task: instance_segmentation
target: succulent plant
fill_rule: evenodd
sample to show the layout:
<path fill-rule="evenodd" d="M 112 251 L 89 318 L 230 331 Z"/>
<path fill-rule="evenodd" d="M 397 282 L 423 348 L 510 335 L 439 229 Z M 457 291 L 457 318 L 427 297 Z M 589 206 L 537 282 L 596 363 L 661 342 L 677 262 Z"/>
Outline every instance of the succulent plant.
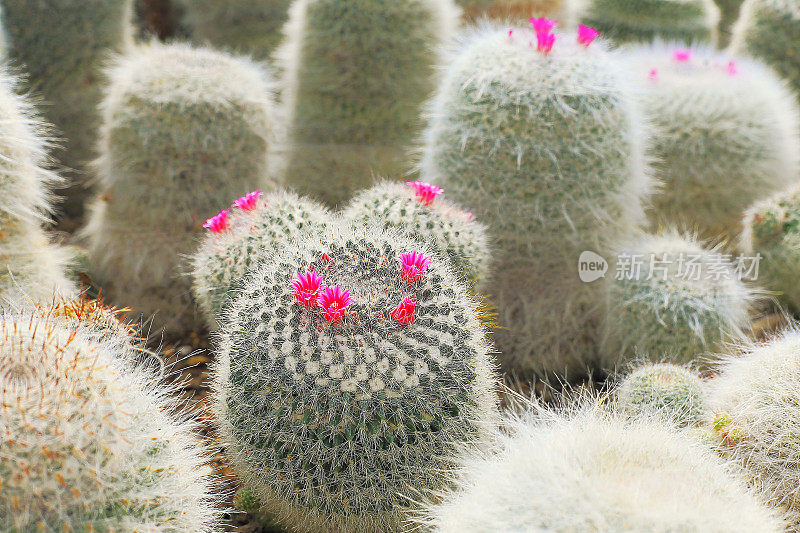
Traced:
<path fill-rule="evenodd" d="M 705 421 L 707 406 L 707 395 L 704 382 L 692 368 L 667 363 L 646 363 L 637 367 L 624 378 L 616 390 L 617 405 L 621 412 L 634 416 L 658 415 L 682 427 L 691 427 L 698 426 Z"/>
<path fill-rule="evenodd" d="M 268 156 L 274 117 L 267 76 L 249 60 L 182 44 L 162 45 L 156 43 L 139 47 L 127 55 L 118 57 L 108 72 L 111 83 L 105 98 L 101 156 L 97 163 L 102 193 L 93 206 L 89 223 L 83 232 L 87 240 L 94 277 L 111 303 L 130 306 L 135 312 L 150 315 L 159 313 L 156 320 L 170 331 L 189 329 L 200 322 L 191 299 L 190 279 L 182 276 L 185 268 L 181 256 L 192 252 L 206 216 L 254 185 L 268 189 L 272 186 Z"/>
<path fill-rule="evenodd" d="M 441 486 L 450 463 L 443 458 L 455 449 L 482 443 L 497 415 L 493 369 L 478 306 L 447 264 L 424 244 L 378 228 L 352 228 L 342 223 L 330 226 L 325 233 L 300 235 L 293 245 L 252 269 L 226 313 L 212 390 L 223 441 L 235 471 L 263 506 L 262 511 L 290 528 L 300 531 L 399 531 L 416 496 Z"/>
<path fill-rule="evenodd" d="M 533 16 L 544 16 L 565 20 L 568 14 L 569 2 L 559 0 L 456 0 L 456 4 L 462 8 L 466 19 L 472 21 L 477 21 L 487 17 L 503 21 L 511 21 L 526 20 Z"/>
<path fill-rule="evenodd" d="M 717 38 L 716 47 L 721 50 L 726 49 L 731 43 L 735 26 L 740 17 L 744 0 L 713 0 L 719 11 L 720 15 L 717 25 Z"/>

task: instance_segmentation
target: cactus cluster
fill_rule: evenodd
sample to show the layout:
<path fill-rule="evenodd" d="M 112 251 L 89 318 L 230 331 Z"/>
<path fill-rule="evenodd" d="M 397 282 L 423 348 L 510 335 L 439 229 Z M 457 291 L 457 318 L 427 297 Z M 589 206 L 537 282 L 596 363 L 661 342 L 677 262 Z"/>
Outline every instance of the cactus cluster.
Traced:
<path fill-rule="evenodd" d="M 496 417 L 495 386 L 487 342 L 477 306 L 444 259 L 433 254 L 424 244 L 378 228 L 356 228 L 336 223 L 321 235 L 300 235 L 290 247 L 251 270 L 239 294 L 227 308 L 213 384 L 216 414 L 233 468 L 262 505 L 262 511 L 291 528 L 313 531 L 398 531 L 418 494 L 441 487 L 450 463 L 444 459 L 460 447 L 483 442 Z"/>
<path fill-rule="evenodd" d="M 453 491 L 442 494 L 441 501 L 430 505 L 419 521 L 437 533 L 476 533 L 488 531 L 546 531 L 550 532 L 605 531 L 675 532 L 680 531 L 780 532 L 784 530 L 781 519 L 740 482 L 723 462 L 704 446 L 657 418 L 626 419 L 604 411 L 602 406 L 589 404 L 564 412 L 550 412 L 538 406 L 533 412 L 510 418 L 504 431 L 497 431 L 497 447 L 489 453 L 471 454 L 461 459 L 462 468 Z"/>
<path fill-rule="evenodd" d="M 757 61 L 718 53 L 706 48 L 676 49 L 660 44 L 625 51 L 632 70 L 642 85 L 643 106 L 652 126 L 652 155 L 655 174 L 663 183 L 663 187 L 653 199 L 652 219 L 654 226 L 664 224 L 698 232 L 706 239 L 735 238 L 741 232 L 741 214 L 754 200 L 767 197 L 795 182 L 800 174 L 800 112 L 791 89 L 767 67 Z"/>
<path fill-rule="evenodd" d="M 597 34 L 582 27 L 577 36 L 550 32 L 552 21 L 537 19 L 536 35 L 526 30 L 490 27 L 474 30 L 448 60 L 440 88 L 430 105 L 431 122 L 426 133 L 421 178 L 444 186 L 450 198 L 475 210 L 477 217 L 489 226 L 496 250 L 493 260 L 494 279 L 488 290 L 498 308 L 500 326 L 495 336 L 507 365 L 525 372 L 572 374 L 583 372 L 594 356 L 595 334 L 603 299 L 602 283 L 581 283 L 574 270 L 582 251 L 608 252 L 613 241 L 644 220 L 641 201 L 651 186 L 645 163 L 642 118 L 625 71 L 616 56 L 592 40 Z"/>
<path fill-rule="evenodd" d="M 374 176 L 397 178 L 410 169 L 409 149 L 421 129 L 419 115 L 424 102 L 434 88 L 434 66 L 439 58 L 437 48 L 450 38 L 458 24 L 458 10 L 451 0 L 302 0 L 293 10 L 285 46 L 279 55 L 282 69 L 286 72 L 286 102 L 291 118 L 284 177 L 287 186 L 332 206 L 347 202 L 355 191 L 371 184 Z"/>
<path fill-rule="evenodd" d="M 98 336 L 92 326 L 63 322 L 56 316 L 45 318 L 34 312 L 22 314 L 0 314 L 0 386 L 3 408 L 0 412 L 0 440 L 3 452 L 0 456 L 0 530 L 13 532 L 38 531 L 192 531 L 208 533 L 218 530 L 214 523 L 219 517 L 210 472 L 191 423 L 167 414 L 174 406 L 154 377 L 131 365 L 132 347 L 127 336 Z"/>
<path fill-rule="evenodd" d="M 268 189 L 272 186 L 268 154 L 273 129 L 274 113 L 266 74 L 249 60 L 183 44 L 163 45 L 142 45 L 126 55 L 118 57 L 107 73 L 111 81 L 103 103 L 104 119 L 100 156 L 97 166 L 102 192 L 93 207 L 88 225 L 84 230 L 94 275 L 112 304 L 131 306 L 136 312 L 151 315 L 159 311 L 170 311 L 156 318 L 170 330 L 185 330 L 199 323 L 181 255 L 192 251 L 205 219 L 219 205 L 246 192 L 253 184 Z"/>
<path fill-rule="evenodd" d="M 616 390 L 617 407 L 622 412 L 632 416 L 657 415 L 682 427 L 698 426 L 704 422 L 707 408 L 707 395 L 704 382 L 693 369 L 668 363 L 642 364 L 625 377 Z"/>

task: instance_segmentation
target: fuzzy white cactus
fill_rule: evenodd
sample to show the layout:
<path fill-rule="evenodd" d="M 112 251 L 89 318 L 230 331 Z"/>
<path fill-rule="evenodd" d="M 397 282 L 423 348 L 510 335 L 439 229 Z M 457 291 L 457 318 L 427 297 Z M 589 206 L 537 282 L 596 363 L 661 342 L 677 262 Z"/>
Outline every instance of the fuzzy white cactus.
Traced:
<path fill-rule="evenodd" d="M 590 405 L 554 413 L 536 405 L 533 412 L 509 418 L 506 429 L 497 432 L 495 449 L 461 457 L 462 471 L 453 491 L 442 494 L 443 499 L 429 507 L 418 521 L 438 533 L 462 533 L 538 531 L 569 533 L 577 531 L 685 532 L 783 532 L 783 524 L 773 511 L 759 501 L 717 456 L 700 443 L 657 418 L 628 420 L 605 412 L 603 405 Z"/>
<path fill-rule="evenodd" d="M 616 404 L 620 411 L 633 416 L 652 415 L 661 416 L 679 426 L 697 426 L 704 422 L 707 412 L 707 394 L 705 384 L 693 368 L 666 363 L 646 363 L 637 367 L 624 378 L 616 390 Z"/>
<path fill-rule="evenodd" d="M 257 186 L 268 189 L 272 186 L 268 156 L 274 118 L 268 76 L 250 60 L 180 44 L 166 45 L 154 44 L 139 47 L 127 55 L 118 57 L 107 73 L 111 82 L 106 94 L 100 159 L 96 162 L 103 192 L 94 205 L 91 218 L 83 233 L 87 239 L 93 274 L 111 303 L 129 306 L 146 316 L 156 314 L 157 323 L 174 332 L 190 328 L 201 322 L 191 300 L 190 282 L 181 255 L 191 253 L 202 230 L 203 221 L 232 199 Z"/>
<path fill-rule="evenodd" d="M 655 174 L 664 184 L 653 198 L 654 207 L 650 216 L 655 227 L 663 224 L 697 232 L 705 239 L 736 238 L 742 230 L 741 214 L 754 200 L 767 197 L 793 183 L 800 177 L 800 110 L 791 89 L 767 67 L 758 61 L 719 53 L 707 48 L 677 48 L 660 44 L 625 50 L 633 73 L 643 87 L 643 108 L 652 125 L 652 155 Z"/>

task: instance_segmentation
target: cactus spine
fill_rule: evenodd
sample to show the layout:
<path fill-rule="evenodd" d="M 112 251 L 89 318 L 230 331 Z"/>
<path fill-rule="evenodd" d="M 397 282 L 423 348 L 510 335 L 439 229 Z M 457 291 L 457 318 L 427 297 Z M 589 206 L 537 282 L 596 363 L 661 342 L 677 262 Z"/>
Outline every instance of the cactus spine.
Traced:
<path fill-rule="evenodd" d="M 272 132 L 273 112 L 266 75 L 248 60 L 190 46 L 154 44 L 137 48 L 129 54 L 118 58 L 108 73 L 111 83 L 105 98 L 101 156 L 97 163 L 103 191 L 92 210 L 91 219 L 84 230 L 95 275 L 110 302 L 132 307 L 136 312 L 148 315 L 160 312 L 157 319 L 171 331 L 185 330 L 200 322 L 190 298 L 190 281 L 180 276 L 185 268 L 181 263 L 181 254 L 191 253 L 204 220 L 222 205 L 255 185 L 271 187 L 267 154 Z"/>
<path fill-rule="evenodd" d="M 243 283 L 241 292 L 227 309 L 213 386 L 217 417 L 232 467 L 263 504 L 263 510 L 297 531 L 400 531 L 412 500 L 421 492 L 440 488 L 450 464 L 443 458 L 459 447 L 483 441 L 496 416 L 495 385 L 486 340 L 476 305 L 443 259 L 434 256 L 424 244 L 374 228 L 351 229 L 343 224 L 331 226 L 323 236 L 305 234 L 281 253 L 254 268 Z"/>
<path fill-rule="evenodd" d="M 420 130 L 419 114 L 425 100 L 434 88 L 434 65 L 438 59 L 437 48 L 452 35 L 458 22 L 458 10 L 450 0 L 303 0 L 294 11 L 286 46 L 281 54 L 283 67 L 288 73 L 287 105 L 292 108 L 288 152 L 284 179 L 287 186 L 331 205 L 347 202 L 354 191 L 370 185 L 374 176 L 397 178 L 411 168 L 407 151 Z"/>
<path fill-rule="evenodd" d="M 667 363 L 642 364 L 623 379 L 616 392 L 617 405 L 621 412 L 634 416 L 657 415 L 681 427 L 691 427 L 698 426 L 704 422 L 707 410 L 707 394 L 703 380 L 690 368 Z"/>
<path fill-rule="evenodd" d="M 566 34 L 556 34 L 556 44 L 548 54 L 528 45 L 537 38 L 523 30 L 477 29 L 450 58 L 440 90 L 432 102 L 421 173 L 424 180 L 443 185 L 451 199 L 475 209 L 477 217 L 490 227 L 497 251 L 493 260 L 495 277 L 488 290 L 498 307 L 500 325 L 508 328 L 497 331 L 496 338 L 506 364 L 524 372 L 575 374 L 584 372 L 595 356 L 596 330 L 603 299 L 601 283 L 581 283 L 574 270 L 582 251 L 607 252 L 612 242 L 644 220 L 641 199 L 652 185 L 645 169 L 642 120 L 620 62 L 598 42 L 585 47 Z"/>

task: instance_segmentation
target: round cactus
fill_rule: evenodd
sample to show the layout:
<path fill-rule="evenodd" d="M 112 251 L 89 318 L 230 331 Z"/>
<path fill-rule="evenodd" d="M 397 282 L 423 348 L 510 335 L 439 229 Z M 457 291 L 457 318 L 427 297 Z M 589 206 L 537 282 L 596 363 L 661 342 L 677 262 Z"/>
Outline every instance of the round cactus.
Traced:
<path fill-rule="evenodd" d="M 641 199 L 652 186 L 644 162 L 642 119 L 620 62 L 599 43 L 591 43 L 591 30 L 583 27 L 577 36 L 550 33 L 540 26 L 537 36 L 520 29 L 477 29 L 450 58 L 440 90 L 432 102 L 421 170 L 422 179 L 443 186 L 452 200 L 472 207 L 479 219 L 488 225 L 497 248 L 493 261 L 494 279 L 488 290 L 497 305 L 501 327 L 495 335 L 506 364 L 522 372 L 581 374 L 594 357 L 596 327 L 603 301 L 602 283 L 582 283 L 574 271 L 582 251 L 607 252 L 611 243 L 644 220 Z"/>
<path fill-rule="evenodd" d="M 0 456 L 0 520 L 4 531 L 218 531 L 213 523 L 219 517 L 208 467 L 194 432 L 194 424 L 168 415 L 167 410 L 175 407 L 155 378 L 128 363 L 134 355 L 128 337 L 108 335 L 99 338 L 92 327 L 63 323 L 55 317 L 44 318 L 37 313 L 0 315 L 0 382 L 4 406 L 0 413 L 0 440 L 3 452 Z"/>
<path fill-rule="evenodd" d="M 237 282 L 241 281 L 249 269 L 263 259 L 273 255 L 284 247 L 289 246 L 293 239 L 305 232 L 325 232 L 332 215 L 320 205 L 287 192 L 278 192 L 262 195 L 260 191 L 255 191 L 236 201 L 226 224 L 217 231 L 209 230 L 201 246 L 192 258 L 193 270 L 193 290 L 196 300 L 210 327 L 217 329 L 217 321 Z"/>
<path fill-rule="evenodd" d="M 409 182 L 405 184 L 384 182 L 357 195 L 342 214 L 348 220 L 386 228 L 393 228 L 413 238 L 427 242 L 450 259 L 459 275 L 474 285 L 486 279 L 490 255 L 486 227 L 475 220 L 473 215 L 438 197 L 442 190 L 437 186 L 420 182 Z"/>
<path fill-rule="evenodd" d="M 263 505 L 263 511 L 291 528 L 306 531 L 399 531 L 411 502 L 421 492 L 440 487 L 450 464 L 443 458 L 456 448 L 483 441 L 490 425 L 495 423 L 497 398 L 488 345 L 476 305 L 444 260 L 432 255 L 424 244 L 377 228 L 352 229 L 343 224 L 329 227 L 324 236 L 307 235 L 251 271 L 234 301 L 227 309 L 213 386 L 217 415 L 227 452 L 237 474 Z"/>
<path fill-rule="evenodd" d="M 617 405 L 622 412 L 636 416 L 644 414 L 655 414 L 673 422 L 679 426 L 698 426 L 704 421 L 707 405 L 705 386 L 704 382 L 692 369 L 667 363 L 643 364 L 626 376 L 617 389 Z"/>
<path fill-rule="evenodd" d="M 354 192 L 371 184 L 374 176 L 397 178 L 412 167 L 408 153 L 420 130 L 419 115 L 425 100 L 436 85 L 434 67 L 438 59 L 437 48 L 451 37 L 458 25 L 458 10 L 450 0 L 305 0 L 294 9 L 286 45 L 280 54 L 289 87 L 284 88 L 284 98 L 291 111 L 290 137 L 284 179 L 287 186 L 333 206 L 348 201 Z"/>
<path fill-rule="evenodd" d="M 679 363 L 688 363 L 703 355 L 720 350 L 727 341 L 740 339 L 749 326 L 749 311 L 755 297 L 741 280 L 736 266 L 719 249 L 707 250 L 692 240 L 672 233 L 656 236 L 644 235 L 621 246 L 617 259 L 615 279 L 608 284 L 609 301 L 603 346 L 604 363 L 610 365 L 639 356 L 667 359 Z"/>
<path fill-rule="evenodd" d="M 132 13 L 132 0 L 57 0 L 41 1 L 19 0 L 0 0 L 3 24 L 8 40 L 7 55 L 24 68 L 29 77 L 30 87 L 36 94 L 41 94 L 48 105 L 44 107 L 47 120 L 56 125 L 59 135 L 64 136 L 63 149 L 56 154 L 65 167 L 78 171 L 70 173 L 74 183 L 67 192 L 66 213 L 77 218 L 83 211 L 83 203 L 88 195 L 86 166 L 95 157 L 96 133 L 101 122 L 98 106 L 101 99 L 102 79 L 99 70 L 110 52 L 122 52 L 131 42 L 130 18 Z"/>
<path fill-rule="evenodd" d="M 754 200 L 767 197 L 796 181 L 800 171 L 800 113 L 791 90 L 768 68 L 756 61 L 722 55 L 709 49 L 675 49 L 660 44 L 628 50 L 627 54 L 633 70 L 643 84 L 644 107 L 652 126 L 652 154 L 655 174 L 665 185 L 653 199 L 654 207 L 651 218 L 655 227 L 663 224 L 693 231 L 708 239 L 735 238 L 741 231 L 741 214 Z"/>
<path fill-rule="evenodd" d="M 497 445 L 491 453 L 469 454 L 461 459 L 463 468 L 452 491 L 442 494 L 442 499 L 428 508 L 419 521 L 437 533 L 478 533 L 488 531 L 543 531 L 564 533 L 578 531 L 637 531 L 641 532 L 714 531 L 777 533 L 784 530 L 782 521 L 739 481 L 720 459 L 703 445 L 657 418 L 629 420 L 603 412 L 602 407 L 594 405 L 567 413 L 551 412 L 539 406 L 535 412 L 508 420 L 506 430 L 496 433 Z"/>
<path fill-rule="evenodd" d="M 104 102 L 104 123 L 98 171 L 103 191 L 93 207 L 91 218 L 85 230 L 93 274 L 110 301 L 147 315 L 159 313 L 156 320 L 170 331 L 186 330 L 200 323 L 190 296 L 190 280 L 181 276 L 184 272 L 181 255 L 193 251 L 205 217 L 255 184 L 271 187 L 267 155 L 272 132 L 273 112 L 268 83 L 263 72 L 249 60 L 191 46 L 154 44 L 140 47 L 128 55 L 119 57 L 108 73 L 111 83 Z"/>
<path fill-rule="evenodd" d="M 793 328 L 767 343 L 743 348 L 745 355 L 728 357 L 719 367 L 719 376 L 709 382 L 709 408 L 716 415 L 714 430 L 726 455 L 741 464 L 749 481 L 763 492 L 771 504 L 786 511 L 793 530 L 800 526 L 800 403 L 800 331 Z"/>

